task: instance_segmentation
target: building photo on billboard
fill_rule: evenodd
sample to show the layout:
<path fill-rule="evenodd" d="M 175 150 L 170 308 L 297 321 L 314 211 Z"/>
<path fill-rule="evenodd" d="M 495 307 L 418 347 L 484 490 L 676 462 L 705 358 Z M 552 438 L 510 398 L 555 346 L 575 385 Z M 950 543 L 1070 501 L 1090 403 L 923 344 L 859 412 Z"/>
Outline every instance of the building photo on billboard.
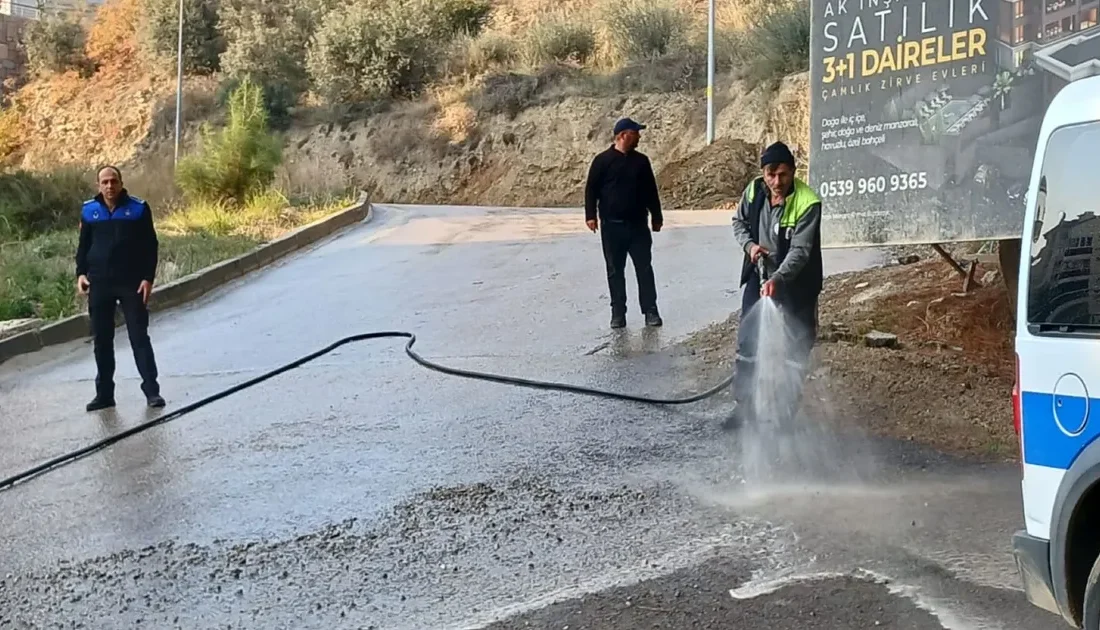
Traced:
<path fill-rule="evenodd" d="M 1020 238 L 1033 157 L 1044 112 L 1054 95 L 1069 82 L 1100 74 L 1100 0 L 935 0 L 905 4 L 886 0 L 812 0 L 810 182 L 823 198 L 823 245 L 830 247 L 936 243 Z"/>

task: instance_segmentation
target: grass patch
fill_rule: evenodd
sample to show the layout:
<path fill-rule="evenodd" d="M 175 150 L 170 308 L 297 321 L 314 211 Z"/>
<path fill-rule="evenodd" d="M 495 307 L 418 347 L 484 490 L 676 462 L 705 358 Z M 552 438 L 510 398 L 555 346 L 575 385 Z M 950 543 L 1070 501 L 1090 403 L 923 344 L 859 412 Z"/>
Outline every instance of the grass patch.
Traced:
<path fill-rule="evenodd" d="M 7 245 L 0 252 L 0 320 L 36 317 L 48 320 L 59 319 L 85 311 L 84 299 L 76 293 L 74 253 L 77 245 L 77 233 L 73 231 L 45 234 L 26 241 Z M 230 236 L 216 237 L 204 234 L 171 235 L 161 234 L 160 241 L 159 283 L 167 282 L 223 260 L 245 253 L 261 243 L 261 239 L 244 236 Z"/>
<path fill-rule="evenodd" d="M 41 233 L 57 229 L 76 229 L 83 201 L 94 195 L 94 188 L 91 178 L 77 170 L 62 170 L 47 174 L 37 174 L 22 170 L 0 174 L 0 243 L 22 240 Z"/>
<path fill-rule="evenodd" d="M 655 59 L 665 56 L 685 44 L 689 23 L 689 16 L 672 0 L 613 0 L 604 6 L 603 22 L 612 48 L 620 61 L 631 61 Z"/>
<path fill-rule="evenodd" d="M 810 6 L 808 0 L 786 0 L 772 5 L 772 10 L 747 25 L 745 29 L 735 34 L 729 44 L 733 63 L 739 75 L 752 87 L 779 80 L 787 75 L 807 70 L 809 66 L 809 47 L 811 28 Z"/>
<path fill-rule="evenodd" d="M 354 202 L 348 197 L 317 199 L 309 206 L 289 206 L 280 193 L 267 193 L 253 198 L 239 210 L 216 204 L 199 204 L 172 213 L 157 221 L 160 250 L 157 284 L 163 284 L 200 270 L 205 267 L 242 254 L 295 228 L 332 214 Z M 0 320 L 27 318 L 58 319 L 82 312 L 87 308 L 83 299 L 75 290 L 75 255 L 78 235 L 75 227 L 70 230 L 59 230 L 0 246 Z"/>
<path fill-rule="evenodd" d="M 568 17 L 563 14 L 554 14 L 538 21 L 527 31 L 525 45 L 523 52 L 523 62 L 530 68 L 537 68 L 552 63 L 568 62 L 582 65 L 586 64 L 596 51 L 597 44 L 595 27 L 577 18 Z"/>
<path fill-rule="evenodd" d="M 261 242 L 270 240 L 289 230 L 327 216 L 352 203 L 352 199 L 340 197 L 328 200 L 317 200 L 312 204 L 304 206 L 295 206 L 279 191 L 270 191 L 251 197 L 243 206 L 237 207 L 225 202 L 209 201 L 199 202 L 172 213 L 159 222 L 159 231 L 163 234 L 178 236 L 197 234 L 213 237 L 246 237 Z"/>

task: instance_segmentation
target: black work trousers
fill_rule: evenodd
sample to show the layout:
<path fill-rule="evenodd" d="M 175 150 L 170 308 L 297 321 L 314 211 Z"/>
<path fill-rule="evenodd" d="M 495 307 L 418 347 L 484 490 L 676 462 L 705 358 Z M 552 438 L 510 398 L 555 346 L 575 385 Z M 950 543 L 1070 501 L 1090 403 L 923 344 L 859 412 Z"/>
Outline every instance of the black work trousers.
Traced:
<path fill-rule="evenodd" d="M 96 385 L 97 395 L 103 398 L 113 399 L 114 393 L 115 351 L 114 345 L 116 306 L 121 307 L 137 369 L 142 379 L 141 390 L 148 396 L 159 395 L 158 372 L 154 353 L 148 332 L 149 312 L 137 290 L 138 286 L 122 285 L 93 281 L 90 287 L 88 305 L 94 344 L 94 354 L 97 368 Z"/>
<path fill-rule="evenodd" d="M 734 397 L 743 412 L 751 413 L 763 410 L 776 413 L 778 417 L 771 420 L 782 423 L 793 417 L 801 404 L 802 390 L 817 332 L 817 299 L 795 300 L 781 294 L 774 298 L 778 303 L 783 322 L 768 322 L 764 324 L 779 325 L 783 330 L 773 330 L 761 335 L 761 312 L 756 308 L 761 300 L 759 275 L 753 272 L 743 288 L 741 316 L 738 331 L 736 369 L 733 386 Z M 783 335 L 782 338 L 767 336 L 765 345 L 761 343 L 765 335 Z"/>
<path fill-rule="evenodd" d="M 649 226 L 644 222 L 603 221 L 601 231 L 601 238 L 606 267 L 612 313 L 618 315 L 625 314 L 627 310 L 627 299 L 625 269 L 627 257 L 630 257 L 637 279 L 641 312 L 646 313 L 657 313 L 657 299 L 654 274 L 652 266 L 652 236 Z"/>

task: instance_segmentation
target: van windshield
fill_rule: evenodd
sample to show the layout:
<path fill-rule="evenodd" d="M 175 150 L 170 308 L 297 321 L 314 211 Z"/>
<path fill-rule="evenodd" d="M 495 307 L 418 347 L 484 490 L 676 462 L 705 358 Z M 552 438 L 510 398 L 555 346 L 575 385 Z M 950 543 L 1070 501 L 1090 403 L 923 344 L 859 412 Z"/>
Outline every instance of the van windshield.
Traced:
<path fill-rule="evenodd" d="M 1046 149 L 1037 199 L 1035 220 L 1032 226 L 1027 314 L 1028 323 L 1043 326 L 1091 327 L 1100 325 L 1100 197 L 1096 184 L 1097 175 L 1096 156 L 1100 154 L 1100 123 L 1089 123 L 1060 129 L 1051 134 Z"/>

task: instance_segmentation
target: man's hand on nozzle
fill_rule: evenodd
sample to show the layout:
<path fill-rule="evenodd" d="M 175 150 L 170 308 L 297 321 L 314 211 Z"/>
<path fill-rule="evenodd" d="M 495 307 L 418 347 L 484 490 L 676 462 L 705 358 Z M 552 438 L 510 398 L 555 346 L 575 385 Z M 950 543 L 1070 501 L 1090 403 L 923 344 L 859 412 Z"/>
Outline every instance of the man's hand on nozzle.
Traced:
<path fill-rule="evenodd" d="M 764 248 L 754 243 L 750 248 L 749 253 L 751 262 L 755 264 L 761 257 L 769 254 L 769 252 Z"/>
<path fill-rule="evenodd" d="M 768 280 L 762 285 L 761 290 L 761 296 L 770 298 L 775 296 L 776 290 L 776 281 L 774 278 Z"/>
<path fill-rule="evenodd" d="M 590 231 L 595 232 L 597 231 L 598 224 L 596 219 L 592 219 L 585 222 L 587 226 Z"/>

